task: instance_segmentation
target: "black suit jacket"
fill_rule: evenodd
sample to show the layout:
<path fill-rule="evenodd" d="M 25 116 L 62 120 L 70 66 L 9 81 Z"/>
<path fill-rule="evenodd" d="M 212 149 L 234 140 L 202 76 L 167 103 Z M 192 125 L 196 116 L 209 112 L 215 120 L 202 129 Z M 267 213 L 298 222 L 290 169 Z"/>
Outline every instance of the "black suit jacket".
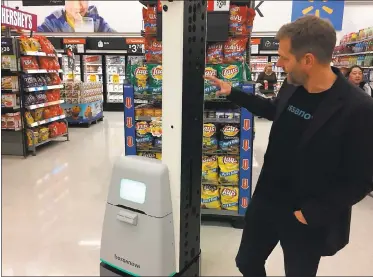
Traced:
<path fill-rule="evenodd" d="M 366 197 L 373 188 L 373 99 L 357 87 L 349 83 L 337 69 L 333 68 L 338 77 L 333 90 L 329 92 L 317 109 L 297 148 L 296 161 L 292 170 L 294 179 L 298 185 L 295 192 L 301 204 L 301 210 L 310 227 L 321 228 L 325 231 L 325 241 L 322 256 L 332 256 L 349 242 L 349 236 L 352 206 Z M 290 98 L 297 88 L 285 82 L 275 100 L 264 99 L 253 95 L 248 95 L 234 88 L 228 99 L 247 109 L 253 113 L 273 121 L 274 126 L 286 107 Z M 260 187 L 261 183 L 259 178 L 254 197 L 260 197 L 261 192 Z M 269 143 L 276 139 L 270 132 Z"/>

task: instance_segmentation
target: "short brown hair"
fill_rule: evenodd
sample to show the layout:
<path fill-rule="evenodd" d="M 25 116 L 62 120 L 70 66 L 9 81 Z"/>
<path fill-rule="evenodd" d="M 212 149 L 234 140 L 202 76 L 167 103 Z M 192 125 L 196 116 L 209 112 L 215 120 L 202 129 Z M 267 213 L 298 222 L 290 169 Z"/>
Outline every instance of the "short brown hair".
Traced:
<path fill-rule="evenodd" d="M 327 64 L 331 62 L 333 53 L 336 43 L 336 31 L 330 22 L 315 16 L 308 15 L 300 18 L 293 22 L 283 25 L 278 32 L 276 38 L 279 40 L 289 38 L 291 42 L 291 52 L 299 59 L 308 53 L 312 53 L 320 63 Z"/>

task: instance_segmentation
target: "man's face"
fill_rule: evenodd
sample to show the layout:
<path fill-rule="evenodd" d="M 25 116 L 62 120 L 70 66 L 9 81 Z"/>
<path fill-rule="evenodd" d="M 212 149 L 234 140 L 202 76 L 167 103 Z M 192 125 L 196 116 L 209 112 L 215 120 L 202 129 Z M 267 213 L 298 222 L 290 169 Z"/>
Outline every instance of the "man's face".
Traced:
<path fill-rule="evenodd" d="M 68 0 L 70 1 L 65 1 L 65 9 L 68 14 L 76 19 L 83 17 L 87 12 L 88 8 L 88 1 L 84 0 L 72 1 Z"/>
<path fill-rule="evenodd" d="M 297 60 L 295 55 L 291 53 L 291 43 L 290 39 L 283 39 L 279 41 L 279 49 L 278 51 L 279 55 L 279 59 L 277 63 L 277 67 L 282 67 L 287 74 L 287 79 L 288 83 L 298 86 L 304 85 L 308 78 L 308 73 L 311 67 L 307 66 L 305 60 L 305 56 L 299 60 Z"/>
<path fill-rule="evenodd" d="M 359 84 L 363 81 L 363 72 L 358 68 L 353 68 L 349 76 L 349 80 L 358 85 Z"/>

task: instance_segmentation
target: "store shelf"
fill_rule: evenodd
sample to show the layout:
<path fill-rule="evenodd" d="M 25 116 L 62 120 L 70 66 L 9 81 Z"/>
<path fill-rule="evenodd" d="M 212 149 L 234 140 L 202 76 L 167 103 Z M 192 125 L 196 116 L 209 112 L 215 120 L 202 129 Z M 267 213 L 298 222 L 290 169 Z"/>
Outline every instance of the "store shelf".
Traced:
<path fill-rule="evenodd" d="M 26 105 L 26 109 L 31 110 L 33 110 L 39 108 L 51 106 L 64 103 L 64 100 L 59 100 L 51 102 L 50 102 L 38 104 L 27 106 Z"/>
<path fill-rule="evenodd" d="M 44 91 L 48 90 L 57 89 L 63 88 L 63 85 L 53 85 L 49 86 L 45 86 L 37 87 L 25 88 L 24 90 L 27 92 L 31 92 Z"/>
<path fill-rule="evenodd" d="M 370 38 L 366 38 L 361 40 L 353 41 L 340 44 L 342 45 L 351 45 L 359 43 L 373 40 L 373 37 L 368 37 Z"/>
<path fill-rule="evenodd" d="M 51 138 L 50 138 L 46 140 L 41 142 L 34 145 L 28 146 L 28 148 L 29 150 L 33 150 L 34 147 L 38 147 L 45 144 L 55 140 L 57 139 L 68 135 L 68 133 L 63 133 L 65 134 L 62 134 L 58 136 Z"/>
<path fill-rule="evenodd" d="M 139 116 L 135 117 L 135 120 L 138 121 L 149 121 L 162 120 L 162 118 L 161 117 L 157 117 L 143 116 Z"/>
<path fill-rule="evenodd" d="M 233 152 L 220 150 L 213 151 L 203 150 L 203 155 L 228 155 L 235 156 L 235 155 L 237 156 L 241 153 L 237 152 Z"/>
<path fill-rule="evenodd" d="M 204 122 L 209 123 L 214 123 L 231 124 L 239 124 L 240 122 L 240 118 L 229 119 L 221 118 L 204 118 Z"/>
<path fill-rule="evenodd" d="M 157 147 L 152 147 L 154 148 L 144 149 L 137 149 L 138 152 L 154 152 L 161 153 L 162 151 L 162 149 Z"/>
<path fill-rule="evenodd" d="M 29 74 L 33 74 L 48 73 L 60 73 L 64 72 L 60 69 L 61 70 L 52 70 L 40 69 L 37 69 L 33 70 L 23 70 L 24 73 Z"/>
<path fill-rule="evenodd" d="M 35 127 L 46 124 L 62 119 L 66 118 L 66 116 L 64 115 L 59 115 L 61 116 L 52 117 L 54 118 L 46 119 L 41 121 L 35 122 L 28 126 L 31 127 Z"/>
<path fill-rule="evenodd" d="M 4 112 L 14 112 L 20 110 L 20 106 L 18 104 L 17 106 L 10 107 L 6 107 L 2 106 L 1 108 L 3 113 Z"/>
<path fill-rule="evenodd" d="M 3 128 L 0 130 L 4 131 L 13 132 L 21 131 L 22 129 L 23 128 L 13 129 L 7 129 Z"/>
<path fill-rule="evenodd" d="M 334 57 L 350 56 L 364 55 L 369 54 L 373 54 L 373 51 L 365 51 L 363 52 L 351 53 L 335 54 Z"/>
<path fill-rule="evenodd" d="M 29 51 L 21 53 L 21 55 L 26 56 L 36 56 L 53 57 L 62 57 L 62 54 L 48 54 L 44 52 Z"/>
<path fill-rule="evenodd" d="M 209 209 L 201 208 L 201 215 L 215 215 L 232 216 L 239 216 L 238 211 L 223 210 L 213 209 Z"/>

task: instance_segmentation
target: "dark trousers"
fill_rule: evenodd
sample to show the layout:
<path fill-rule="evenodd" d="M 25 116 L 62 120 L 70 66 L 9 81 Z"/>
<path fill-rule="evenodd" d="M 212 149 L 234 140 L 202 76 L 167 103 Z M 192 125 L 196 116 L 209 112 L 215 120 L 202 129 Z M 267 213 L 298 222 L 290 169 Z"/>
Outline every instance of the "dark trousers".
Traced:
<path fill-rule="evenodd" d="M 292 209 L 283 208 L 278 206 L 271 206 L 269 202 L 257 199 L 254 197 L 248 208 L 245 218 L 246 223 L 243 231 L 241 243 L 236 260 L 237 266 L 244 277 L 266 277 L 265 262 L 279 241 L 283 250 L 284 256 L 285 272 L 287 277 L 311 277 L 316 276 L 321 255 L 320 251 L 323 239 L 322 230 L 312 228 L 299 222 L 295 217 Z"/>

